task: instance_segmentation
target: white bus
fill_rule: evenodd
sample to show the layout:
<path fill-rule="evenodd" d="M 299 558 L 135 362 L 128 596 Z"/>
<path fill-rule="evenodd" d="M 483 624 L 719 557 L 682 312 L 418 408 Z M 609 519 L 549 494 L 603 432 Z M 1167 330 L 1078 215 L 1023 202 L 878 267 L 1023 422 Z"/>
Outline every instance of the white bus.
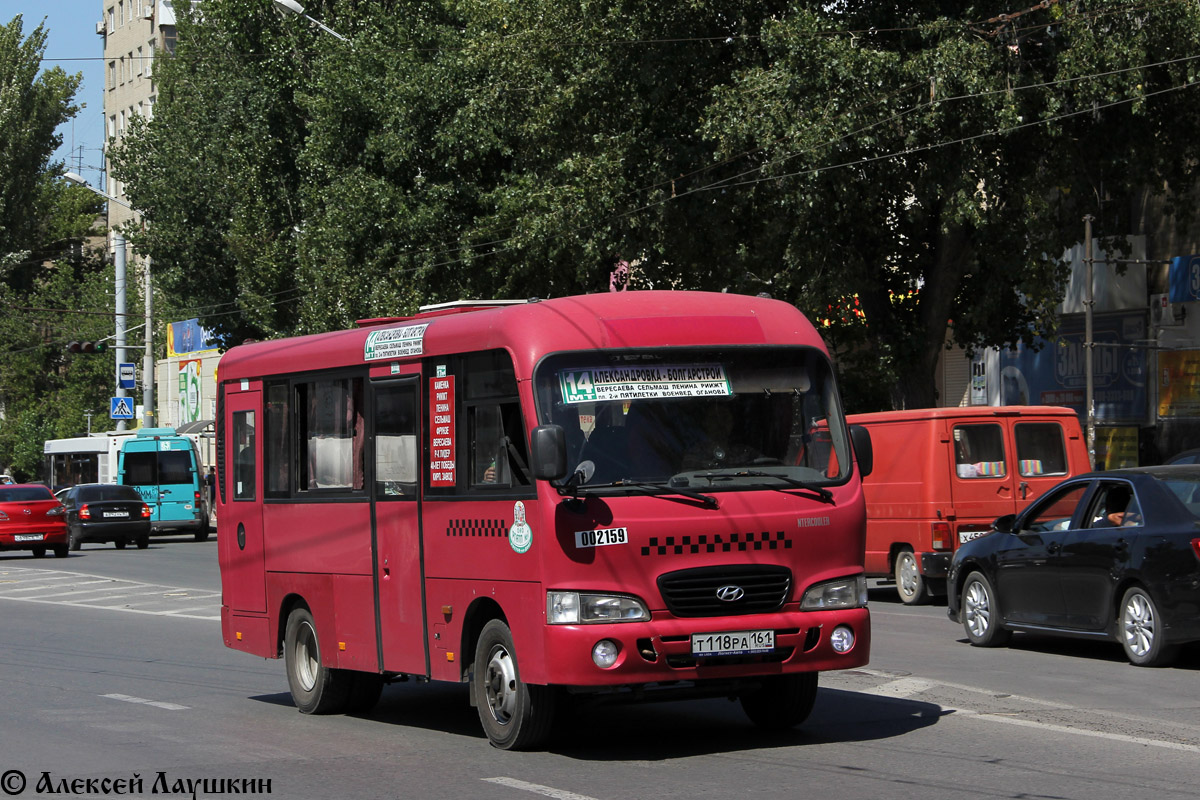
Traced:
<path fill-rule="evenodd" d="M 118 455 L 122 442 L 135 431 L 94 433 L 88 436 L 49 440 L 44 443 L 44 451 L 46 467 L 46 479 L 52 491 L 82 483 L 117 483 Z"/>

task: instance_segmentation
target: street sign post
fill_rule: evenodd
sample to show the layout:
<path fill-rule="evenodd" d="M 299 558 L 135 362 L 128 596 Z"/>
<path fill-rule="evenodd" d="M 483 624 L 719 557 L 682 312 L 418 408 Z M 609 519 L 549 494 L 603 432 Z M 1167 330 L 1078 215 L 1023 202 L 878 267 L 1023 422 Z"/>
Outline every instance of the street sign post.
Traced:
<path fill-rule="evenodd" d="M 131 398 L 127 397 L 111 397 L 110 418 L 117 420 L 132 420 L 134 417 L 134 410 Z"/>
<path fill-rule="evenodd" d="M 136 382 L 136 369 L 134 363 L 120 363 L 118 366 L 118 385 L 124 389 L 131 389 L 135 388 Z"/>

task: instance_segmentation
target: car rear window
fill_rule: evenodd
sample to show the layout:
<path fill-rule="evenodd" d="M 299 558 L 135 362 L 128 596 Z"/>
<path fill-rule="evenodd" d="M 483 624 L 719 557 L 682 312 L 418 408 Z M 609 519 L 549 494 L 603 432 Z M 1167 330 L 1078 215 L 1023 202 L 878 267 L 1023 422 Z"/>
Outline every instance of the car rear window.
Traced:
<path fill-rule="evenodd" d="M 0 502 L 24 502 L 46 500 L 51 500 L 53 497 L 49 489 L 45 487 L 0 487 Z"/>
<path fill-rule="evenodd" d="M 141 497 L 135 488 L 131 486 L 117 485 L 105 485 L 88 487 L 79 489 L 77 496 L 78 502 L 129 501 L 141 501 Z"/>

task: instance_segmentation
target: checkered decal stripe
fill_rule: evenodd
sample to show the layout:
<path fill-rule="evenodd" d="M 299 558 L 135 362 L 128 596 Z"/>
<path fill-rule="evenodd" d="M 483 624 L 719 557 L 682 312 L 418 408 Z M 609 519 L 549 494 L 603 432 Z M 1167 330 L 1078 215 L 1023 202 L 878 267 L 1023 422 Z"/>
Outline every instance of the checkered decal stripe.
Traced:
<path fill-rule="evenodd" d="M 641 548 L 641 556 L 676 554 L 677 555 L 721 552 L 725 553 L 737 551 L 791 549 L 794 543 L 785 536 L 783 530 L 772 533 L 766 531 L 759 533 L 745 533 L 687 536 L 650 537 L 648 545 Z"/>
<path fill-rule="evenodd" d="M 450 519 L 446 533 L 448 537 L 491 537 L 502 538 L 508 536 L 508 530 L 505 520 L 501 519 L 490 520 L 470 519 L 455 520 Z"/>

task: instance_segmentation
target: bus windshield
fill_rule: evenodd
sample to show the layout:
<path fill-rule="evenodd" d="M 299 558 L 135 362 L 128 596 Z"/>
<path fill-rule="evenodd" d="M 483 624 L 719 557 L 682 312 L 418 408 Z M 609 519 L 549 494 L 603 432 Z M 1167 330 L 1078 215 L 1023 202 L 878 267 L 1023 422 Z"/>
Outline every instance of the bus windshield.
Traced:
<path fill-rule="evenodd" d="M 831 366 L 820 351 L 801 347 L 740 348 L 561 353 L 545 358 L 534 373 L 540 423 L 561 425 L 565 432 L 569 479 L 582 491 L 637 483 L 710 490 L 781 489 L 801 483 L 813 486 L 845 482 L 850 472 L 850 449 Z"/>

